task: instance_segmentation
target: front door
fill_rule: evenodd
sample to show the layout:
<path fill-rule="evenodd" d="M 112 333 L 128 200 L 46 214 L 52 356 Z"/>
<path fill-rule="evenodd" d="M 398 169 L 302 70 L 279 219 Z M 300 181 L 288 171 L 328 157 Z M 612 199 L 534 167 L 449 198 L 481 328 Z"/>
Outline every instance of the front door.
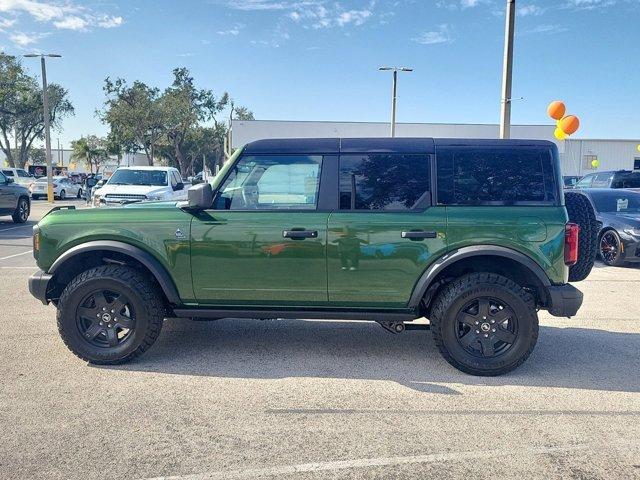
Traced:
<path fill-rule="evenodd" d="M 434 258 L 445 250 L 446 207 L 431 206 L 430 158 L 429 154 L 381 154 L 341 155 L 340 160 L 340 199 L 339 210 L 332 213 L 328 223 L 327 259 L 329 298 L 330 305 L 336 307 L 402 308 L 407 305 L 417 280 Z"/>
<path fill-rule="evenodd" d="M 213 207 L 194 216 L 191 230 L 192 252 L 192 273 L 195 296 L 201 305 L 268 305 L 290 306 L 313 305 L 322 306 L 327 304 L 326 244 L 327 213 L 318 211 L 319 187 L 323 161 L 323 155 L 246 155 L 239 160 L 223 182 L 215 197 Z"/>
<path fill-rule="evenodd" d="M 13 189 L 8 182 L 8 177 L 1 172 L 0 173 L 0 210 L 10 210 L 14 209 L 16 205 L 15 198 L 13 193 Z"/>

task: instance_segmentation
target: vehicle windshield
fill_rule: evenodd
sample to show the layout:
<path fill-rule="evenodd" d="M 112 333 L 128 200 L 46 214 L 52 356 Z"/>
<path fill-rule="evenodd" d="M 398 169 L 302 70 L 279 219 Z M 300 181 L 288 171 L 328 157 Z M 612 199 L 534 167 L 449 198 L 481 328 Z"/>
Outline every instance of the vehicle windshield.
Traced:
<path fill-rule="evenodd" d="M 603 213 L 640 213 L 640 193 L 630 192 L 626 192 L 618 190 L 615 190 L 610 192 L 595 192 L 591 194 L 596 210 Z"/>
<path fill-rule="evenodd" d="M 145 170 L 123 169 L 122 170 L 118 170 L 112 175 L 107 184 L 112 185 L 131 185 L 154 186 L 167 186 L 167 172 L 159 170 Z"/>

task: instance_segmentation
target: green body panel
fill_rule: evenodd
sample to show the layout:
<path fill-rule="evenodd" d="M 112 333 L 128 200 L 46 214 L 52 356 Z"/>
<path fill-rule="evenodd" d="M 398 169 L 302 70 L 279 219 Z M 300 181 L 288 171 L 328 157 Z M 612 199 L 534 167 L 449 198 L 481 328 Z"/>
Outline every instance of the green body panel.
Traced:
<path fill-rule="evenodd" d="M 329 296 L 330 306 L 337 307 L 401 308 L 406 307 L 417 280 L 429 264 L 446 252 L 446 207 L 432 207 L 423 212 L 410 213 L 358 212 L 335 212 L 330 215 L 328 224 L 327 261 Z M 401 238 L 401 232 L 412 230 L 435 232 L 438 237 L 419 241 Z"/>
<path fill-rule="evenodd" d="M 203 305 L 254 305 L 327 306 L 327 282 L 325 253 L 327 213 L 309 212 L 221 211 L 209 210 L 198 214 L 194 218 L 191 232 L 192 246 L 193 284 L 196 297 Z M 316 230 L 319 237 L 299 240 L 283 238 L 283 231 L 294 229 Z"/>
<path fill-rule="evenodd" d="M 567 212 L 564 206 L 501 206 L 497 207 L 483 206 L 447 206 L 447 242 L 449 251 L 468 246 L 479 245 L 497 245 L 513 249 L 531 258 L 544 270 L 552 283 L 559 284 L 568 282 L 568 268 L 564 263 L 564 247 L 565 225 L 568 220 Z"/>
<path fill-rule="evenodd" d="M 154 256 L 164 267 L 173 279 L 182 300 L 186 303 L 194 303 L 194 298 L 191 276 L 191 268 L 189 234 L 192 215 L 176 207 L 174 202 L 150 202 L 115 208 L 100 208 L 77 210 L 63 210 L 52 212 L 40 221 L 40 252 L 37 258 L 37 265 L 46 272 L 56 259 L 69 249 L 82 243 L 97 240 L 109 240 L 120 241 L 138 247 Z M 179 229 L 184 236 L 179 239 L 175 232 Z"/>

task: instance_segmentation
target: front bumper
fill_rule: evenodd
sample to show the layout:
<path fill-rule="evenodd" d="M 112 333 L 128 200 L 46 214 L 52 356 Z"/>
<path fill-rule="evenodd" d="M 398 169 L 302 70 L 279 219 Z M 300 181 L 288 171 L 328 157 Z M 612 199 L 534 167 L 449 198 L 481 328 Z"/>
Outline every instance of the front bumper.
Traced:
<path fill-rule="evenodd" d="M 34 274 L 28 279 L 29 290 L 32 295 L 39 300 L 45 305 L 48 305 L 47 292 L 48 286 L 52 276 L 40 270 Z"/>
<path fill-rule="evenodd" d="M 576 314 L 583 302 L 583 293 L 572 285 L 568 284 L 546 287 L 549 299 L 548 311 L 551 315 L 559 317 L 571 317 Z"/>

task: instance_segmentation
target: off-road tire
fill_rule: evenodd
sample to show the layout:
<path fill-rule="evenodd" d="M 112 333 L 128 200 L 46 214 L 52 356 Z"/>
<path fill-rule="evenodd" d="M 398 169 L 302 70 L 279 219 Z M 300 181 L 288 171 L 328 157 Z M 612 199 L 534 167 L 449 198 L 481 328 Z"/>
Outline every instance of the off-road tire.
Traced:
<path fill-rule="evenodd" d="M 537 341 L 539 328 L 534 299 L 531 294 L 508 278 L 492 273 L 474 273 L 460 277 L 445 286 L 435 299 L 429 320 L 434 341 L 446 361 L 456 368 L 468 374 L 480 376 L 495 376 L 504 374 L 513 370 L 525 362 L 533 350 Z M 517 318 L 517 332 L 512 347 L 502 354 L 490 358 L 474 356 L 462 347 L 457 338 L 458 321 L 456 317 L 466 303 L 485 296 L 498 299 L 509 307 Z"/>
<path fill-rule="evenodd" d="M 24 197 L 20 197 L 16 206 L 16 208 L 12 216 L 14 223 L 25 223 L 28 219 L 30 211 L 30 204 L 28 199 Z"/>
<path fill-rule="evenodd" d="M 578 251 L 578 260 L 576 264 L 569 267 L 569 282 L 575 282 L 584 280 L 589 274 L 593 267 L 598 249 L 598 225 L 596 218 L 594 209 L 590 201 L 584 194 L 577 192 L 565 192 L 565 202 L 570 222 L 578 224 L 580 227 Z"/>
<path fill-rule="evenodd" d="M 71 281 L 62 292 L 57 307 L 57 323 L 59 332 L 66 346 L 78 357 L 93 364 L 120 364 L 131 360 L 140 355 L 150 348 L 159 336 L 165 315 L 165 305 L 156 285 L 144 274 L 130 267 L 117 265 L 103 265 L 82 272 Z M 113 347 L 96 347 L 84 339 L 77 325 L 76 311 L 85 295 L 94 290 L 102 288 L 123 293 L 130 299 L 136 313 L 133 335 L 123 344 Z"/>

